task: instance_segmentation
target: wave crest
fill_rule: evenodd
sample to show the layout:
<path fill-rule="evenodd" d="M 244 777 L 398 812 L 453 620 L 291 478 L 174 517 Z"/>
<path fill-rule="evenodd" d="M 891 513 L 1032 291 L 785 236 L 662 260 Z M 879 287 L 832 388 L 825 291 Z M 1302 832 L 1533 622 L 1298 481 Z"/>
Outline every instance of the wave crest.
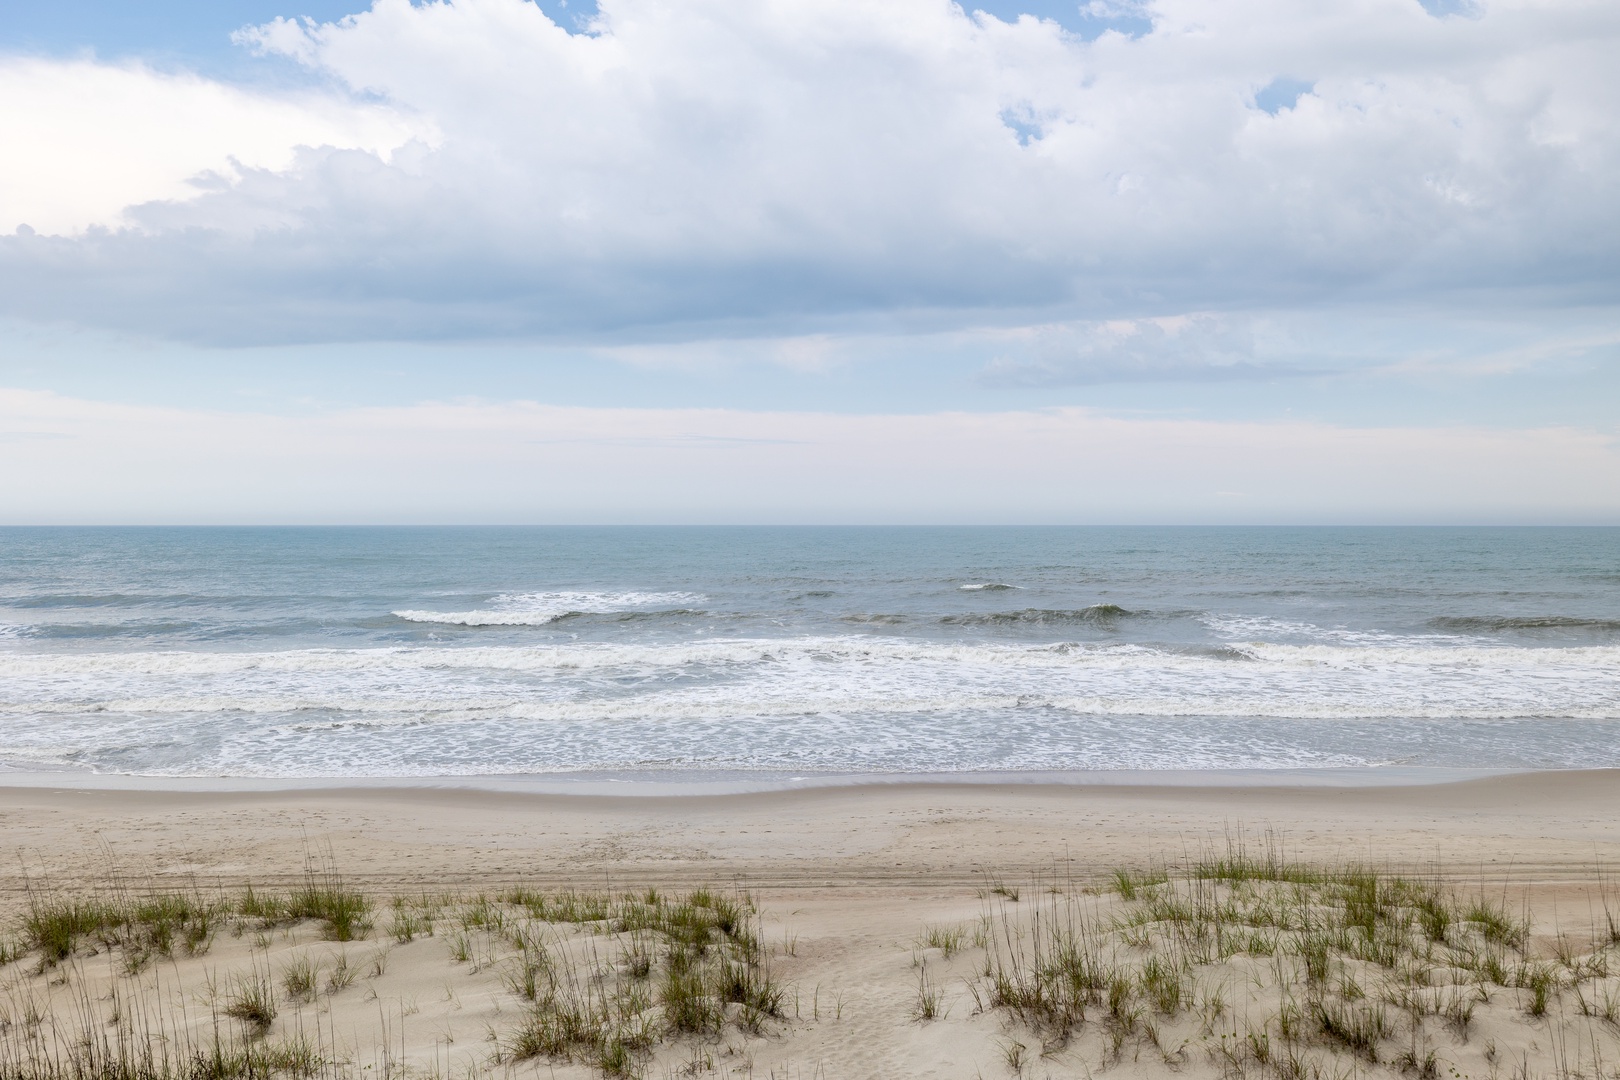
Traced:
<path fill-rule="evenodd" d="M 1455 631 L 1492 632 L 1550 629 L 1620 632 L 1620 619 L 1564 616 L 1439 616 L 1429 620 L 1428 625 L 1435 628 Z"/>
<path fill-rule="evenodd" d="M 1078 609 L 1041 609 L 1031 608 L 1008 612 L 994 612 L 944 616 L 939 622 L 954 625 L 997 625 L 1030 624 L 1034 625 L 1075 624 L 1109 625 L 1122 619 L 1141 614 L 1113 604 L 1105 603 Z"/>
<path fill-rule="evenodd" d="M 492 608 L 457 612 L 408 609 L 390 612 L 395 617 L 410 622 L 468 626 L 541 626 L 566 618 L 588 615 L 628 613 L 645 617 L 655 613 L 637 609 L 673 607 L 674 613 L 693 614 L 685 605 L 705 602 L 706 596 L 688 592 L 594 592 L 560 591 L 539 593 L 503 594 L 492 598 Z"/>

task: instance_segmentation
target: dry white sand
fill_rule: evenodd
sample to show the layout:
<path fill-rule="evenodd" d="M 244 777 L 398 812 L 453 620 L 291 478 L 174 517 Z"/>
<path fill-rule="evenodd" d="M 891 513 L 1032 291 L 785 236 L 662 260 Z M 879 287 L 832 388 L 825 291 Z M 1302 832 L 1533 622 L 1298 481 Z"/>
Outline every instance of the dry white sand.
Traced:
<path fill-rule="evenodd" d="M 1216 843 L 1228 832 L 1283 831 L 1291 853 L 1300 858 L 1390 860 L 1407 866 L 1439 860 L 1458 873 L 1483 868 L 1530 882 L 1583 877 L 1595 861 L 1620 854 L 1620 769 L 1512 775 L 1430 786 L 1332 787 L 1241 787 L 900 784 L 702 797 L 600 797 L 515 794 L 451 788 L 343 789 L 198 793 L 85 789 L 0 788 L 0 832 L 9 856 L 0 866 L 0 889 L 17 889 L 23 867 L 46 870 L 64 882 L 103 877 L 111 854 L 126 872 L 182 879 L 192 875 L 263 881 L 297 876 L 310 843 L 331 844 L 353 882 L 370 887 L 525 880 L 574 884 L 743 881 L 760 888 L 971 887 L 988 871 L 1014 876 L 1063 862 L 1101 869 Z"/>
<path fill-rule="evenodd" d="M 199 793 L 10 787 L 0 798 L 0 889 L 13 916 L 26 908 L 26 890 L 195 889 L 288 887 L 302 879 L 310 856 L 329 856 L 348 884 L 374 895 L 493 891 L 518 882 L 533 888 L 746 888 L 759 906 L 772 971 L 787 989 L 785 1015 L 756 1036 L 737 1031 L 668 1048 L 646 1065 L 647 1074 L 836 1077 L 992 1077 L 1013 1075 L 1009 1049 L 1024 1044 L 1023 1075 L 1221 1074 L 1220 1038 L 1240 1038 L 1278 1006 L 1280 990 L 1264 976 L 1273 961 L 1230 962 L 1201 971 L 1201 993 L 1222 986 L 1229 1005 L 1217 1023 L 1195 1008 L 1153 1022 L 1155 1041 L 1137 1032 L 1116 1055 L 1099 1020 L 1059 1048 L 1001 1010 L 975 1007 L 985 951 L 969 946 L 949 957 L 919 945 L 927 927 L 975 926 L 986 913 L 1015 927 L 1041 904 L 1076 902 L 1105 917 L 1124 903 L 1104 888 L 1114 867 L 1188 862 L 1244 836 L 1257 849 L 1267 833 L 1282 837 L 1290 859 L 1327 863 L 1361 862 L 1448 879 L 1461 896 L 1487 891 L 1535 920 L 1529 959 L 1555 954 L 1558 936 L 1587 943 L 1602 901 L 1600 871 L 1620 863 L 1620 771 L 1518 775 L 1434 786 L 1336 788 L 888 785 L 710 797 L 608 798 L 527 795 L 438 788 Z M 63 1030 L 118 1002 L 164 1012 L 169 1028 L 210 1024 L 210 1006 L 255 964 L 275 981 L 302 955 L 329 975 L 344 956 L 356 979 L 303 1004 L 283 997 L 269 1041 L 306 1036 L 341 1052 L 357 1076 L 373 1069 L 443 1075 L 513 1069 L 520 1075 L 595 1075 L 594 1069 L 541 1059 L 510 1067 L 493 1063 L 500 1039 L 522 1019 L 524 1002 L 507 986 L 512 951 L 490 936 L 453 945 L 449 920 L 432 936 L 398 944 L 382 911 L 367 941 L 324 942 L 315 923 L 218 936 L 205 956 L 176 956 L 130 976 L 115 949 L 87 953 L 47 971 L 29 957 L 4 968 L 5 1024 L 43 1016 Z M 1310 1059 L 1327 1075 L 1392 1071 L 1408 1043 L 1447 1077 L 1620 1076 L 1620 1027 L 1582 1013 L 1572 990 L 1555 991 L 1547 1016 L 1528 1016 L 1524 989 L 1497 989 L 1465 1034 L 1434 1022 L 1392 1035 L 1378 1063 L 1323 1050 Z M 917 1020 L 919 959 L 939 992 L 943 1018 Z M 1594 977 L 1582 999 L 1620 985 L 1620 977 Z M 988 892 L 995 881 L 1020 888 L 1019 905 Z M 1249 1063 L 1257 1076 L 1280 1068 Z"/>

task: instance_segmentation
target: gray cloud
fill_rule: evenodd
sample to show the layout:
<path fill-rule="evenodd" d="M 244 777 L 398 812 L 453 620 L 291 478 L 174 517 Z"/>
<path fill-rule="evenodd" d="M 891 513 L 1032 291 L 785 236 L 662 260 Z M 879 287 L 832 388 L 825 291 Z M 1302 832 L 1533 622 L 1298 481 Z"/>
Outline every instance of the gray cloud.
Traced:
<path fill-rule="evenodd" d="M 1134 30 L 1083 37 L 1032 19 L 1012 24 L 930 3 L 791 2 L 606 0 L 592 33 L 567 33 L 521 0 L 460 0 L 448 5 L 387 5 L 336 26 L 272 25 L 251 36 L 259 48 L 296 57 L 370 109 L 380 102 L 440 134 L 391 153 L 306 148 L 287 170 L 243 169 L 205 185 L 194 198 L 132 207 L 123 225 L 72 236 L 0 236 L 0 314 L 128 329 L 163 337 L 218 344 L 482 337 L 591 340 L 609 336 L 813 332 L 880 317 L 951 323 L 1133 318 L 1196 310 L 1305 307 L 1331 302 L 1564 304 L 1612 296 L 1620 278 L 1620 75 L 1609 60 L 1620 41 L 1620 10 L 1607 3 L 1495 4 L 1464 19 L 1399 0 L 1325 6 L 1253 0 L 1229 4 L 1092 5 L 1098 18 L 1135 19 Z M 984 377 L 1014 381 L 1271 375 L 1241 351 L 1193 352 L 1169 339 L 1011 361 Z M 1267 110 L 1281 70 L 1312 79 L 1312 91 Z"/>

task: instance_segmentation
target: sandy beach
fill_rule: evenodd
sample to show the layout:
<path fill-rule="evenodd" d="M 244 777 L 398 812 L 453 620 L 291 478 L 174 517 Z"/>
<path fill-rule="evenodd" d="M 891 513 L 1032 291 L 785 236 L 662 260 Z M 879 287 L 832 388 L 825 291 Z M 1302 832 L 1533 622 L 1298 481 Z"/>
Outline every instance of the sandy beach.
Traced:
<path fill-rule="evenodd" d="M 744 883 L 756 889 L 973 888 L 989 873 L 1013 878 L 1071 865 L 1077 875 L 1106 874 L 1116 866 L 1191 856 L 1234 835 L 1280 834 L 1296 859 L 1382 863 L 1538 883 L 1579 880 L 1598 862 L 1620 862 L 1620 770 L 1513 774 L 1444 784 L 1350 786 L 881 784 L 733 795 L 617 798 L 526 794 L 445 787 L 357 788 L 194 792 L 65 787 L 4 789 L 0 828 L 12 857 L 0 871 L 0 885 L 15 897 L 25 871 L 64 883 L 93 883 L 113 868 L 145 879 L 283 882 L 300 875 L 310 846 L 331 847 L 353 884 L 384 890 L 520 881 L 556 885 Z"/>
<path fill-rule="evenodd" d="M 1119 926 L 1129 909 L 1113 874 L 1127 868 L 1159 891 L 1201 887 L 1188 870 L 1241 850 L 1299 866 L 1371 866 L 1454 896 L 1487 898 L 1530 930 L 1509 959 L 1522 965 L 1570 953 L 1572 940 L 1607 964 L 1613 945 L 1602 942 L 1604 903 L 1620 912 L 1620 894 L 1602 875 L 1620 860 L 1620 771 L 1511 774 L 1452 783 L 1353 787 L 893 784 L 712 796 L 559 796 L 437 787 L 214 792 L 21 787 L 5 789 L 0 829 L 9 853 L 0 881 L 15 920 L 42 896 L 174 893 L 226 896 L 250 883 L 260 891 L 297 889 L 312 869 L 367 897 L 373 911 L 353 941 L 338 944 L 316 920 L 237 924 L 195 958 L 176 948 L 162 965 L 113 964 L 114 947 L 86 944 L 54 966 L 24 956 L 6 969 L 9 1017 L 33 994 L 58 1002 L 43 1011 L 63 1025 L 95 1002 L 128 999 L 144 977 L 156 1003 L 186 986 L 192 1025 L 218 1013 L 218 989 L 246 969 L 281 987 L 298 966 L 370 977 L 301 995 L 284 988 L 263 1045 L 309 1031 L 353 1072 L 365 1062 L 436 1075 L 539 1069 L 539 1075 L 600 1075 L 598 1064 L 548 1055 L 514 1058 L 504 1042 L 526 1007 L 512 988 L 515 937 L 466 914 L 469 897 L 582 891 L 623 896 L 653 888 L 670 897 L 701 886 L 753 903 L 763 960 L 783 994 L 775 1017 L 663 1043 L 633 1064 L 641 1075 L 954 1076 L 1230 1073 L 1238 1066 L 1216 1054 L 1225 1024 L 1234 1040 L 1291 1000 L 1282 968 L 1272 981 L 1241 968 L 1242 955 L 1200 965 L 1185 957 L 1189 1000 L 1121 1036 L 1094 1015 L 1064 1036 L 985 998 L 993 957 L 1024 941 L 1038 912 Z M 1385 1047 L 1366 1057 L 1307 1038 L 1316 1070 L 1396 1068 L 1394 1048 L 1412 1044 L 1407 1069 L 1455 1068 L 1465 1075 L 1551 1074 L 1579 1057 L 1591 1077 L 1620 1067 L 1619 1031 L 1590 1003 L 1620 992 L 1605 966 L 1553 986 L 1553 1011 L 1531 1016 L 1524 987 L 1487 989 L 1471 1030 L 1421 1021 L 1397 1023 L 1392 1003 Z M 560 957 L 573 956 L 600 931 L 545 922 Z M 422 907 L 430 929 L 401 934 L 392 896 Z M 1144 941 L 1106 946 L 1138 965 L 1157 948 Z M 1248 958 L 1259 972 L 1289 950 L 1275 944 L 1272 959 Z M 1464 984 L 1424 975 L 1423 986 Z M 1177 880 L 1152 885 L 1158 867 Z M 934 993 L 937 1016 L 918 1004 Z"/>

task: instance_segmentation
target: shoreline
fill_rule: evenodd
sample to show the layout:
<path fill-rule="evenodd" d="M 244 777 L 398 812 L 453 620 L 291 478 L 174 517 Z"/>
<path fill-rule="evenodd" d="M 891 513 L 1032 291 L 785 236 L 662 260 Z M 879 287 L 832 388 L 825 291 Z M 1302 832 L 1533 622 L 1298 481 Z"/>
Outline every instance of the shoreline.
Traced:
<path fill-rule="evenodd" d="M 0 770 L 0 793 L 9 789 L 39 789 L 221 793 L 426 790 L 457 790 L 588 797 L 708 797 L 775 792 L 917 786 L 1127 788 L 1339 788 L 1424 787 L 1507 776 L 1566 775 L 1612 772 L 1620 774 L 1620 769 L 1506 769 L 1411 766 L 1156 770 L 968 771 L 937 773 L 832 773 L 726 770 L 626 770 L 517 774 L 458 774 L 411 776 L 175 776 L 60 770 Z"/>

